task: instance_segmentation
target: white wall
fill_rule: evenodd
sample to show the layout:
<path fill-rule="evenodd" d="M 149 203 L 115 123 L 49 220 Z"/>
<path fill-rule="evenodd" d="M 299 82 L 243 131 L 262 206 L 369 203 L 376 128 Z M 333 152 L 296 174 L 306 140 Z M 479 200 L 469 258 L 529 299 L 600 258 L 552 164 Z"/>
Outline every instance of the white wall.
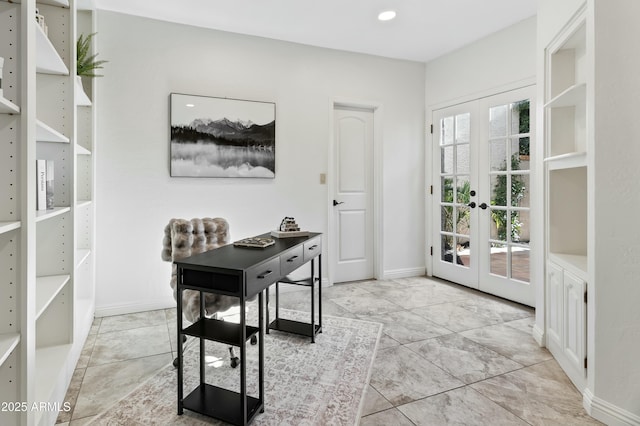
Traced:
<path fill-rule="evenodd" d="M 490 95 L 507 88 L 515 88 L 535 83 L 536 69 L 536 18 L 532 17 L 486 37 L 453 52 L 426 63 L 426 108 L 437 108 Z"/>
<path fill-rule="evenodd" d="M 384 271 L 391 275 L 400 271 L 424 269 L 424 208 L 422 202 L 424 183 L 424 65 L 227 33 L 102 11 L 98 12 L 99 57 L 110 61 L 104 68 L 105 77 L 98 81 L 97 216 L 97 313 L 104 314 L 150 309 L 174 304 L 169 285 L 170 264 L 160 261 L 163 227 L 173 217 L 221 216 L 229 219 L 233 240 L 275 229 L 283 216 L 294 216 L 304 229 L 323 232 L 327 230 L 327 186 L 320 184 L 319 175 L 327 172 L 330 112 L 330 99 L 336 97 L 376 102 L 383 106 Z M 276 179 L 268 180 L 169 178 L 169 96 L 172 92 L 275 102 L 277 112 Z"/>

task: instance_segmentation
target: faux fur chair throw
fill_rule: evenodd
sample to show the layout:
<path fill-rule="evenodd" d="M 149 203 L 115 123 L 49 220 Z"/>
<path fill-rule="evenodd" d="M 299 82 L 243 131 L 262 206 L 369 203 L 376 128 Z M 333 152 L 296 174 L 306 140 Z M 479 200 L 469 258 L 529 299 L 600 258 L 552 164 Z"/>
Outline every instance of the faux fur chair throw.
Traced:
<path fill-rule="evenodd" d="M 230 242 L 229 227 L 228 222 L 222 218 L 205 218 L 199 219 L 195 218 L 190 220 L 180 219 L 171 219 L 165 228 L 164 233 L 162 256 L 162 260 L 172 262 L 189 256 L 218 248 Z M 205 316 L 211 316 L 238 304 L 238 299 L 234 297 L 205 292 Z M 194 290 L 183 290 L 182 308 L 184 317 L 190 322 L 195 322 L 199 319 L 200 293 Z M 173 264 L 170 284 L 173 290 L 175 300 L 177 300 L 176 286 L 177 282 L 177 266 Z"/>

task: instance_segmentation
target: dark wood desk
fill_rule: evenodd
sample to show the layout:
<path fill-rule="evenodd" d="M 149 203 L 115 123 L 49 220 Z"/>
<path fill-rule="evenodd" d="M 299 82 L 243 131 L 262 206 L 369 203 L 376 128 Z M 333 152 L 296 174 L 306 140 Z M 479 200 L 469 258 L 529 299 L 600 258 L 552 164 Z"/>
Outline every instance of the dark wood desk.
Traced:
<path fill-rule="evenodd" d="M 275 244 L 264 249 L 237 247 L 229 245 L 176 261 L 177 269 L 177 341 L 182 342 L 183 334 L 200 338 L 200 385 L 183 399 L 183 352 L 178 350 L 178 414 L 182 416 L 184 408 L 237 425 L 246 425 L 260 412 L 264 412 L 264 358 L 263 291 L 304 264 L 317 258 L 321 277 L 321 263 L 322 237 L 320 233 L 310 233 L 310 236 L 280 239 L 274 238 Z M 204 344 L 206 339 L 240 347 L 240 392 L 238 393 L 205 383 Z M 205 317 L 203 292 L 222 294 L 238 298 L 240 307 L 240 323 L 235 324 Z M 246 395 L 246 348 L 246 340 L 258 335 L 259 353 L 259 395 L 255 397 Z M 182 292 L 186 289 L 201 291 L 200 320 L 184 329 L 182 319 Z M 246 301 L 258 296 L 258 327 L 247 325 L 245 311 Z"/>

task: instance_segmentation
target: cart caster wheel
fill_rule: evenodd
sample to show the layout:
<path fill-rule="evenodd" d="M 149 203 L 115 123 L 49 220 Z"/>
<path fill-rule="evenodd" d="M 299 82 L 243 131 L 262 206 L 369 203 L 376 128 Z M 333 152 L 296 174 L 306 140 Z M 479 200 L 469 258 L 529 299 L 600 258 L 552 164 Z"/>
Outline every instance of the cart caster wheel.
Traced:
<path fill-rule="evenodd" d="M 240 362 L 238 357 L 235 357 L 231 358 L 231 366 L 232 368 L 236 368 L 239 364 Z"/>
<path fill-rule="evenodd" d="M 251 345 L 256 345 L 257 343 L 257 336 L 253 335 L 250 340 Z"/>

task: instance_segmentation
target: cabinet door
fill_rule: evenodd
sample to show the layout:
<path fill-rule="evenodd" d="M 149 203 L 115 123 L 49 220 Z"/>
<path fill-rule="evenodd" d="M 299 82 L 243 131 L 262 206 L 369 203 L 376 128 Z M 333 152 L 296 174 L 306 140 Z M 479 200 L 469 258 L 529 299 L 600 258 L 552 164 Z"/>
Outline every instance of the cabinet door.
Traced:
<path fill-rule="evenodd" d="M 554 348 L 563 348 L 562 342 L 563 340 L 564 299 L 563 278 L 563 269 L 549 261 L 547 270 L 548 294 L 548 337 Z"/>
<path fill-rule="evenodd" d="M 564 318 L 564 352 L 571 364 L 575 366 L 577 372 L 584 370 L 584 360 L 586 356 L 586 305 L 584 296 L 586 288 L 586 283 L 571 273 L 566 271 L 564 273 L 564 297 L 565 301 Z"/>

